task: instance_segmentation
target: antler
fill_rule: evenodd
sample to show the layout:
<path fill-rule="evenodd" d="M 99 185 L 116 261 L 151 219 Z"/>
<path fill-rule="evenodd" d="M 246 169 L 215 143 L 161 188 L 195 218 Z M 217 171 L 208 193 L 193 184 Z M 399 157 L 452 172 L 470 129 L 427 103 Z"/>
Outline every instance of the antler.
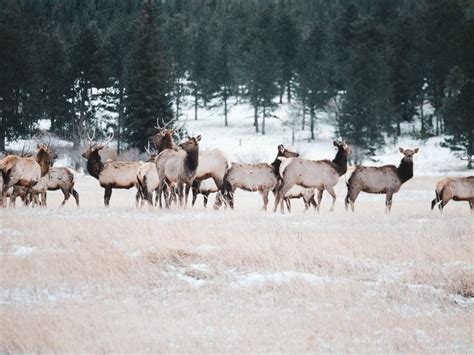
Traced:
<path fill-rule="evenodd" d="M 161 119 L 157 118 L 157 125 L 155 127 L 156 129 L 161 130 L 166 128 L 171 124 L 177 120 L 175 119 L 173 119 L 169 121 L 162 127 L 160 125 L 159 120 Z"/>
<path fill-rule="evenodd" d="M 113 130 L 110 134 L 109 132 L 108 138 L 105 144 L 102 145 L 102 148 L 108 145 L 113 139 L 114 135 L 114 131 Z"/>
<path fill-rule="evenodd" d="M 86 135 L 88 140 L 89 146 L 92 146 L 92 143 L 95 137 L 96 131 L 94 128 L 92 138 L 89 134 L 89 132 L 86 132 Z"/>
<path fill-rule="evenodd" d="M 184 127 L 185 129 L 186 124 L 187 123 L 183 123 L 180 127 L 174 129 L 174 132 L 179 133 Z"/>

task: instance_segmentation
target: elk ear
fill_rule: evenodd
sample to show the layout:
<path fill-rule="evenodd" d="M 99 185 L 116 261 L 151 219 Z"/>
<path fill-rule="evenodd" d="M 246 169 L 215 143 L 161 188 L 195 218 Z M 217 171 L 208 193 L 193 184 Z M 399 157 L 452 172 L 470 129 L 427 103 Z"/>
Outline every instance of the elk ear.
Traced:
<path fill-rule="evenodd" d="M 285 149 L 283 145 L 284 144 L 280 144 L 278 147 L 278 150 L 282 153 L 283 153 Z"/>
<path fill-rule="evenodd" d="M 158 133 L 160 133 L 160 135 L 164 137 L 166 135 L 166 131 L 164 130 L 162 130 Z"/>
<path fill-rule="evenodd" d="M 414 154 L 418 153 L 419 149 L 420 148 L 415 148 L 414 150 Z"/>
<path fill-rule="evenodd" d="M 37 149 L 41 149 L 41 145 L 39 144 L 37 144 Z"/>
<path fill-rule="evenodd" d="M 402 153 L 404 153 L 404 149 L 400 147 L 399 148 L 400 153 L 404 154 Z"/>
<path fill-rule="evenodd" d="M 338 142 L 335 140 L 333 140 L 333 145 L 337 147 L 339 146 Z"/>
<path fill-rule="evenodd" d="M 202 135 L 198 135 L 196 138 L 196 141 L 200 141 L 202 137 L 200 136 Z"/>

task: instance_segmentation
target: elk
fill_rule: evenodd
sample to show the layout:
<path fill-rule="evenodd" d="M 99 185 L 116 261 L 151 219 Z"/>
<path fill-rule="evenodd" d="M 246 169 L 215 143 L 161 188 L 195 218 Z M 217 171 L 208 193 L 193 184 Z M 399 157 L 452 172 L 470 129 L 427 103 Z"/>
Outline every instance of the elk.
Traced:
<path fill-rule="evenodd" d="M 79 194 L 74 188 L 75 182 L 74 173 L 69 168 L 63 167 L 51 167 L 50 172 L 48 179 L 43 178 L 37 185 L 33 187 L 33 191 L 37 194 L 41 194 L 41 205 L 46 206 L 47 204 L 47 191 L 54 191 L 61 190 L 64 196 L 64 198 L 60 206 L 62 208 L 69 199 L 72 194 L 76 202 L 77 207 L 79 207 Z M 33 198 L 34 203 L 38 203 L 37 197 L 35 201 Z"/>
<path fill-rule="evenodd" d="M 180 206 L 181 208 L 183 205 L 183 189 L 185 189 L 185 196 L 184 206 L 186 206 L 188 197 L 192 184 L 195 179 L 197 170 L 199 163 L 199 141 L 202 139 L 200 135 L 194 138 L 188 136 L 188 140 L 178 146 L 182 149 L 177 151 L 169 150 L 165 150 L 160 153 L 156 159 L 156 167 L 158 172 L 159 180 L 158 194 L 160 206 L 161 208 L 161 195 L 166 184 L 176 183 L 177 187 Z M 169 203 L 168 199 L 165 199 L 166 207 L 169 208 Z"/>
<path fill-rule="evenodd" d="M 444 207 L 451 199 L 455 201 L 468 201 L 470 206 L 471 211 L 474 211 L 474 176 L 468 176 L 470 177 L 449 178 L 445 178 L 437 182 L 435 191 L 436 197 L 432 200 L 431 205 L 432 211 L 438 203 L 439 210 L 442 211 Z"/>
<path fill-rule="evenodd" d="M 311 188 L 304 188 L 298 185 L 294 185 L 286 194 L 284 198 L 285 203 L 287 207 L 288 212 L 291 212 L 291 204 L 290 200 L 293 199 L 302 198 L 304 202 L 305 208 L 306 212 L 312 204 L 315 208 L 319 207 L 314 198 L 315 196 L 315 189 Z"/>
<path fill-rule="evenodd" d="M 354 211 L 354 204 L 357 197 L 361 191 L 374 194 L 386 194 L 386 199 L 385 204 L 387 213 L 391 212 L 393 194 L 399 191 L 402 185 L 413 177 L 413 157 L 419 150 L 418 148 L 412 149 L 407 149 L 399 148 L 400 153 L 404 155 L 398 167 L 394 165 L 386 165 L 378 167 L 357 166 L 350 177 L 347 183 L 348 190 L 345 200 L 346 211 L 350 205 L 352 211 Z"/>
<path fill-rule="evenodd" d="M 334 146 L 338 149 L 335 157 L 332 161 L 328 160 L 311 160 L 296 158 L 284 159 L 286 158 L 280 158 L 282 161 L 279 172 L 283 182 L 280 186 L 275 201 L 274 211 L 276 211 L 279 203 L 282 213 L 284 210 L 283 201 L 285 196 L 295 184 L 307 188 L 319 189 L 317 206 L 319 208 L 323 190 L 327 190 L 333 199 L 330 211 L 333 211 L 336 199 L 336 195 L 334 191 L 334 187 L 339 180 L 339 177 L 345 174 L 347 170 L 347 163 L 351 150 L 345 142 L 341 142 L 333 141 Z"/>
<path fill-rule="evenodd" d="M 232 209 L 234 206 L 234 194 L 237 188 L 247 191 L 259 191 L 263 199 L 263 205 L 262 210 L 266 210 L 268 203 L 268 196 L 270 191 L 275 191 L 279 184 L 279 170 L 281 163 L 280 157 L 288 158 L 293 157 L 299 157 L 298 153 L 290 151 L 281 144 L 277 148 L 277 156 L 271 164 L 264 163 L 256 164 L 246 164 L 232 163 L 232 167 L 229 169 L 224 178 L 223 186 L 221 190 L 224 198 Z"/>
<path fill-rule="evenodd" d="M 91 139 L 88 134 L 89 142 L 89 149 L 81 155 L 87 160 L 87 169 L 90 175 L 99 180 L 100 186 L 104 188 L 104 206 L 109 207 L 112 189 L 129 189 L 133 187 L 136 187 L 138 191 L 136 195 L 136 205 L 138 205 L 140 198 L 140 191 L 138 187 L 137 172 L 138 168 L 143 164 L 139 161 L 115 161 L 109 160 L 104 164 L 101 160 L 100 151 L 112 141 L 113 137 L 113 132 L 104 144 L 100 145 L 92 142 L 94 135 Z"/>
<path fill-rule="evenodd" d="M 38 144 L 37 147 L 38 150 L 36 158 L 28 157 L 21 157 L 13 155 L 7 156 L 0 161 L 0 169 L 2 173 L 3 184 L 2 193 L 3 206 L 5 207 L 6 203 L 7 193 L 11 187 L 18 185 L 28 188 L 28 193 L 30 193 L 32 188 L 38 183 L 40 179 L 49 173 L 51 161 L 57 157 L 56 154 L 51 151 L 47 145 L 43 144 Z M 14 200 L 10 199 L 12 207 L 14 204 Z"/>
<path fill-rule="evenodd" d="M 145 149 L 149 156 L 148 161 L 140 166 L 137 171 L 137 178 L 139 185 L 140 190 L 143 197 L 148 203 L 151 207 L 153 204 L 153 192 L 157 190 L 159 185 L 159 181 L 158 172 L 156 166 L 156 161 L 157 153 L 151 150 L 149 145 Z"/>
<path fill-rule="evenodd" d="M 216 199 L 222 198 L 222 195 L 217 192 L 221 191 L 219 189 L 212 178 L 210 178 L 203 180 L 194 180 L 192 187 L 193 198 L 192 201 L 192 205 L 193 207 L 197 198 L 198 194 L 202 194 L 204 201 L 204 206 L 206 209 L 209 196 L 212 193 L 217 193 Z M 216 201 L 216 204 L 220 204 L 220 202 Z"/>

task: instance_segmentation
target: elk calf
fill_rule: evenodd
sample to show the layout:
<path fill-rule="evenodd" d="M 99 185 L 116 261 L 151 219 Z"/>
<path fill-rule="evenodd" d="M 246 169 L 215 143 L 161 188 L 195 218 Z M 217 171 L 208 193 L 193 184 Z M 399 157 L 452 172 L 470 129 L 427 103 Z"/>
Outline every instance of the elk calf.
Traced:
<path fill-rule="evenodd" d="M 438 203 L 439 210 L 442 211 L 444 207 L 451 199 L 455 201 L 468 201 L 470 206 L 471 211 L 474 211 L 474 175 L 469 177 L 451 178 L 445 178 L 437 182 L 435 191 L 436 197 L 432 200 L 431 205 L 432 210 Z"/>
<path fill-rule="evenodd" d="M 354 204 L 357 197 L 361 191 L 376 194 L 386 194 L 386 212 L 390 212 L 392 204 L 392 195 L 400 190 L 401 185 L 413 177 L 413 155 L 417 153 L 419 149 L 407 149 L 399 148 L 399 151 L 404 155 L 398 167 L 394 165 L 388 165 L 377 167 L 357 166 L 353 172 L 347 183 L 348 191 L 345 200 L 346 211 L 350 205 L 353 212 L 354 210 Z"/>
<path fill-rule="evenodd" d="M 316 210 L 318 206 L 314 198 L 315 196 L 315 189 L 311 188 L 304 188 L 295 184 L 286 194 L 284 198 L 285 203 L 287 207 L 288 212 L 291 212 L 291 204 L 290 199 L 297 199 L 302 198 L 305 206 L 305 211 L 307 211 L 312 204 Z"/>

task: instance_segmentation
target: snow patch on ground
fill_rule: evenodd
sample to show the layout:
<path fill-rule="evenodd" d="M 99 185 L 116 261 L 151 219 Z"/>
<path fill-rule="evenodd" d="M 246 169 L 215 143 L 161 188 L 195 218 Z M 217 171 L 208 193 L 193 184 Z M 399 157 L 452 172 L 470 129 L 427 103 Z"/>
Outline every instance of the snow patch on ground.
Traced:
<path fill-rule="evenodd" d="M 279 285 L 288 284 L 293 281 L 307 283 L 313 285 L 319 285 L 321 284 L 335 282 L 335 279 L 327 276 L 319 276 L 309 273 L 290 271 L 285 271 L 281 272 L 251 272 L 242 274 L 232 275 L 234 278 L 230 285 L 235 288 L 246 287 L 260 287 L 267 283 L 271 283 Z"/>

